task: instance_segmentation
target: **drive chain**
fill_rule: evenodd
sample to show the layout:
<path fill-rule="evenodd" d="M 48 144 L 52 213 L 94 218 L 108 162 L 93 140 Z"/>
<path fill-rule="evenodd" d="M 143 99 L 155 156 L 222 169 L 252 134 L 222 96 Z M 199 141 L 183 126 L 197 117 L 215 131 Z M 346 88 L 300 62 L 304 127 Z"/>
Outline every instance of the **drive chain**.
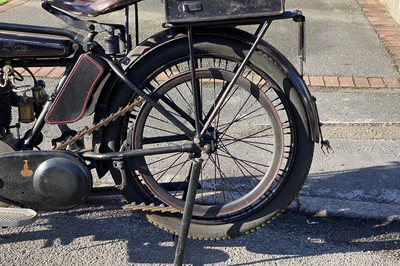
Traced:
<path fill-rule="evenodd" d="M 110 123 L 123 116 L 128 112 L 132 110 L 134 107 L 138 106 L 143 102 L 143 98 L 139 98 L 124 107 L 119 108 L 117 111 L 104 118 L 97 123 L 80 131 L 74 137 L 70 137 L 60 144 L 53 149 L 58 150 L 64 150 L 70 145 L 90 134 L 97 130 L 98 130 L 102 127 L 106 126 Z M 176 209 L 165 205 L 164 204 L 156 205 L 154 203 L 147 205 L 143 203 L 142 204 L 130 203 L 122 207 L 125 209 L 135 211 L 151 212 L 174 213 L 182 213 L 182 211 Z"/>
<path fill-rule="evenodd" d="M 128 210 L 137 211 L 150 212 L 155 213 L 153 212 L 170 213 L 180 213 L 182 214 L 183 212 L 174 208 L 163 204 L 157 205 L 154 204 L 154 203 L 147 205 L 143 203 L 139 204 L 137 204 L 134 202 L 123 206 L 123 209 Z"/>
<path fill-rule="evenodd" d="M 69 144 L 70 145 L 74 143 L 79 140 L 83 139 L 85 136 L 90 134 L 98 130 L 102 127 L 107 126 L 109 123 L 114 121 L 123 116 L 128 112 L 132 110 L 135 106 L 139 106 L 143 101 L 143 98 L 138 98 L 131 103 L 127 105 L 124 107 L 119 108 L 117 111 L 102 119 L 97 123 L 91 126 L 92 127 L 87 127 L 82 130 L 72 137 L 70 137 L 60 144 L 53 148 L 55 150 L 63 150 L 67 148 Z"/>

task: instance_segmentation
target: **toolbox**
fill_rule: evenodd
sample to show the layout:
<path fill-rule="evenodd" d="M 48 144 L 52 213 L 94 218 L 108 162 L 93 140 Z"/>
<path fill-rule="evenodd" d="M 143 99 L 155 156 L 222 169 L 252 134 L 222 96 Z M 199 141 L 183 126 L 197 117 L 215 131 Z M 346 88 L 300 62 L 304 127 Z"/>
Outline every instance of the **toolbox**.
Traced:
<path fill-rule="evenodd" d="M 236 20 L 252 18 L 261 18 L 263 17 L 281 15 L 284 11 L 284 0 L 230 0 L 228 1 L 220 0 L 165 0 L 166 18 L 167 23 L 173 24 L 186 23 L 186 24 L 203 22 L 201 23 L 225 20 Z"/>

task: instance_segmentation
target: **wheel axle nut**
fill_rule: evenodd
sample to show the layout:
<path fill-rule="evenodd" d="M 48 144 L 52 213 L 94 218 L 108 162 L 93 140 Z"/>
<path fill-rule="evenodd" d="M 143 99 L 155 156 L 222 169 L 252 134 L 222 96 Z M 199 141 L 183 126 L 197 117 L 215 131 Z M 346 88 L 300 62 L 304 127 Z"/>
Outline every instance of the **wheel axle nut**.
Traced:
<path fill-rule="evenodd" d="M 201 151 L 201 159 L 204 160 L 204 161 L 209 159 L 209 154 L 203 151 L 202 153 Z"/>

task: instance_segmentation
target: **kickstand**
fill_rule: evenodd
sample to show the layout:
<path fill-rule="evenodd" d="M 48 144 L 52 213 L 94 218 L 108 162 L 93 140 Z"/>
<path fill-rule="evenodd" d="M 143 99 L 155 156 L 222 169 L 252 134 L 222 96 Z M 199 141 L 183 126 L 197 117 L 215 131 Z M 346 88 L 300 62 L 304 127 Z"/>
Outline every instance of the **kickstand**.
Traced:
<path fill-rule="evenodd" d="M 175 266 L 181 266 L 183 262 L 185 248 L 192 216 L 194 203 L 197 190 L 200 173 L 203 160 L 200 158 L 195 158 L 192 163 L 187 196 L 185 203 L 183 215 L 181 225 L 178 242 L 176 246 L 176 249 L 174 263 Z"/>

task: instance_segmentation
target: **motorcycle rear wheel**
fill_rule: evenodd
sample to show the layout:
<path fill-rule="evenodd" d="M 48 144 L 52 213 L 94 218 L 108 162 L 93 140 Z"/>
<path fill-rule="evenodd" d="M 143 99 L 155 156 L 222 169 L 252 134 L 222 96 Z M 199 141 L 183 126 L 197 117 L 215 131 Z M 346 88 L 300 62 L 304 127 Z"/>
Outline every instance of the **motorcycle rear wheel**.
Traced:
<path fill-rule="evenodd" d="M 238 236 L 247 233 L 265 225 L 289 205 L 302 186 L 310 168 L 314 145 L 307 133 L 307 118 L 300 98 L 286 74 L 276 61 L 260 50 L 255 53 L 236 83 L 234 88 L 216 119 L 207 131 L 211 147 L 210 158 L 204 162 L 195 203 L 189 234 L 189 238 L 202 239 L 224 239 Z M 169 43 L 171 49 L 164 47 L 138 63 L 142 72 L 148 77 L 140 83 L 142 88 L 152 94 L 154 98 L 184 124 L 193 128 L 193 100 L 190 82 L 189 61 L 186 41 L 178 41 Z M 130 174 L 130 178 L 155 204 L 163 203 L 183 211 L 185 192 L 185 187 L 190 170 L 190 159 L 186 153 L 149 156 L 128 160 L 126 164 Z M 236 51 L 246 51 L 248 45 L 241 42 L 234 42 L 219 36 L 205 36 L 195 38 L 195 56 L 198 67 L 196 73 L 197 81 L 200 86 L 202 102 L 202 118 L 207 117 L 223 87 L 231 80 L 244 55 Z M 144 103 L 139 110 L 126 117 L 120 128 L 121 141 L 128 137 L 130 149 L 149 148 L 167 144 L 176 144 L 191 141 L 148 103 Z M 141 213 L 153 224 L 173 234 L 179 234 L 181 215 L 156 212 Z M 128 131 L 133 134 L 127 136 Z M 134 117 L 135 121 L 129 119 Z"/>
<path fill-rule="evenodd" d="M 290 155 L 291 149 L 284 145 L 290 139 L 285 139 L 285 134 L 291 134 L 286 114 L 279 112 L 276 107 L 282 105 L 278 100 L 274 105 L 265 93 L 270 94 L 268 86 L 263 88 L 266 92 L 244 77 L 240 77 L 236 83 L 226 102 L 218 112 L 217 118 L 208 128 L 200 147 L 208 151 L 208 158 L 203 163 L 194 207 L 193 216 L 205 223 L 213 223 L 239 219 L 256 209 L 272 196 L 285 177 L 280 167 L 285 167 L 284 157 Z M 167 205 L 183 212 L 193 155 L 182 152 L 170 154 L 139 157 L 128 164 L 131 169 L 136 169 L 146 185 L 157 198 Z M 194 141 L 184 134 L 151 105 L 146 102 L 137 116 L 132 138 L 132 149 L 148 149 L 166 145 L 180 145 Z M 186 125 L 194 132 L 194 105 L 190 71 L 184 71 L 179 75 L 169 79 L 152 93 L 153 98 L 176 118 Z M 216 99 L 233 77 L 234 73 L 221 69 L 213 68 L 196 71 L 196 80 L 200 88 L 200 98 L 203 120 L 199 123 L 204 124 L 204 118 L 213 110 Z"/>

